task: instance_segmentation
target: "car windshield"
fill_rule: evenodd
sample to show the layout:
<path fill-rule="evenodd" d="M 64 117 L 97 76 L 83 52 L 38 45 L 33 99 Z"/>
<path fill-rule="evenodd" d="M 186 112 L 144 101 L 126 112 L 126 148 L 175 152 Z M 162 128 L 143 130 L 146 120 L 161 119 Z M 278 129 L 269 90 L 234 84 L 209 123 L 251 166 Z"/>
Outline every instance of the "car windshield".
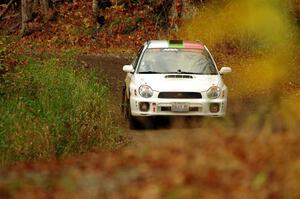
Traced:
<path fill-rule="evenodd" d="M 140 62 L 137 73 L 143 74 L 150 73 L 148 74 L 162 73 L 171 73 L 188 74 L 217 75 L 217 71 L 211 58 L 209 54 L 206 50 L 202 49 L 183 49 L 163 48 L 157 49 L 147 49 L 144 54 Z"/>

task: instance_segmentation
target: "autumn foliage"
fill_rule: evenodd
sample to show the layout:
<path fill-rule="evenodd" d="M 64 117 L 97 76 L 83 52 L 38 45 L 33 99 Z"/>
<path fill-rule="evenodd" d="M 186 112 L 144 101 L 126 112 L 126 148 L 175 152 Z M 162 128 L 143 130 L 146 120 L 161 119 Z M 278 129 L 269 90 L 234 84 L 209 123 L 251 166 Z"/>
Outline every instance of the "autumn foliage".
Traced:
<path fill-rule="evenodd" d="M 86 95 L 82 95 L 81 101 L 75 100 L 85 110 L 84 121 L 80 120 L 81 114 L 75 115 L 76 124 L 84 129 L 79 129 L 77 135 L 71 134 L 77 142 L 71 143 L 67 142 L 68 136 L 53 140 L 58 141 L 43 158 L 38 156 L 41 143 L 36 139 L 31 143 L 36 144 L 33 153 L 24 154 L 31 140 L 26 136 L 40 132 L 33 128 L 27 128 L 28 134 L 22 134 L 26 123 L 17 126 L 19 134 L 11 134 L 10 146 L 17 146 L 17 150 L 11 152 L 13 161 L 49 158 L 43 162 L 23 162 L 0 169 L 0 198 L 163 198 L 205 198 L 210 199 L 235 198 L 300 199 L 300 152 L 299 147 L 300 95 L 299 18 L 300 4 L 299 0 L 255 0 L 241 1 L 237 0 L 173 1 L 175 6 L 164 7 L 165 0 L 146 1 L 123 1 L 128 3 L 117 4 L 115 0 L 112 6 L 101 10 L 106 19 L 104 25 L 96 27 L 92 12 L 92 0 L 61 1 L 55 5 L 53 19 L 45 20 L 41 12 L 29 23 L 32 33 L 23 37 L 18 36 L 20 28 L 20 16 L 11 9 L 0 23 L 1 34 L 0 41 L 0 85 L 18 86 L 18 92 L 12 92 L 16 103 L 30 108 L 33 104 L 23 103 L 19 98 L 20 91 L 26 92 L 26 97 L 30 99 L 32 90 L 28 89 L 37 74 L 43 85 L 47 83 L 43 76 L 48 73 L 49 64 L 51 75 L 46 77 L 53 82 L 60 78 L 60 91 L 66 95 L 65 84 L 78 93 L 91 89 Z M 224 120 L 210 119 L 197 121 L 186 127 L 186 120 L 175 122 L 167 127 L 126 134 L 126 126 L 120 116 L 118 98 L 124 75 L 121 71 L 121 62 L 114 62 L 118 56 L 124 65 L 142 43 L 149 39 L 170 39 L 179 38 L 204 41 L 212 50 L 219 66 L 228 65 L 234 69 L 232 75 L 223 77 L 229 89 L 228 115 Z M 72 67 L 64 68 L 64 62 L 59 55 L 68 52 L 70 48 L 88 57 L 84 60 L 79 56 L 71 58 Z M 106 65 L 110 95 L 103 79 L 93 79 L 95 72 L 88 71 L 98 67 L 103 69 Z M 111 108 L 115 120 L 93 107 L 93 98 L 97 98 L 96 103 L 97 107 Z M 71 150 L 79 153 L 95 150 L 87 154 L 60 159 Z M 65 99 L 65 104 L 71 107 L 64 116 L 72 115 L 77 106 Z M 68 120 L 58 121 L 58 127 L 69 131 Z M 18 121 L 14 118 L 5 116 L 1 111 L 0 128 L 4 121 Z M 40 70 L 33 68 L 33 74 L 27 57 L 32 57 Z M 100 142 L 104 137 L 106 148 L 119 149 L 115 151 L 104 151 Z M 46 87 L 34 86 L 39 84 L 33 84 L 33 92 L 42 92 Z M 98 99 L 101 88 L 107 100 Z M 128 143 L 128 137 L 132 139 L 132 144 L 124 148 L 118 147 Z M 57 90 L 56 84 L 49 84 L 52 90 Z M 4 99 L 4 93 L 2 88 L 0 92 L 0 99 Z M 13 141 L 23 141 L 22 148 Z M 47 130 L 47 126 L 40 125 L 40 129 Z M 64 106 L 60 106 L 59 111 L 65 111 Z M 62 153 L 56 156 L 55 149 Z M 7 105 L 13 101 L 5 100 Z M 50 114 L 49 121 L 55 117 Z M 44 144 L 49 141 L 43 137 Z M 9 110 L 5 105 L 2 110 Z M 54 113 L 51 107 L 48 112 Z M 18 82 L 22 78 L 27 81 Z M 73 84 L 79 87 L 74 89 Z"/>
<path fill-rule="evenodd" d="M 294 134 L 241 134 L 237 135 L 220 132 L 196 132 L 191 130 L 187 132 L 180 132 L 190 134 L 184 138 L 175 135 L 171 140 L 158 143 L 141 148 L 130 148 L 114 153 L 101 153 L 85 155 L 78 158 L 61 161 L 54 160 L 50 163 L 25 164 L 8 168 L 2 171 L 4 178 L 0 183 L 0 191 L 2 198 L 42 198 L 159 198 L 214 198 L 218 199 L 227 198 L 265 198 L 280 199 L 285 198 L 294 199 L 299 198 L 299 144 L 298 135 Z"/>

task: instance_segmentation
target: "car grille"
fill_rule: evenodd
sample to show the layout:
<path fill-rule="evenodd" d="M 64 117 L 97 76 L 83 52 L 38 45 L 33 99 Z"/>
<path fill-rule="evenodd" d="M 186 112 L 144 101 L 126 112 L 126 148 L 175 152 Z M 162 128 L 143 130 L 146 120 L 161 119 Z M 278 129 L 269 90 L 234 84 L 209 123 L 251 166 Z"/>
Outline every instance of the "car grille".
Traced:
<path fill-rule="evenodd" d="M 160 92 L 158 96 L 158 98 L 176 99 L 201 99 L 202 97 L 201 93 L 195 92 Z"/>

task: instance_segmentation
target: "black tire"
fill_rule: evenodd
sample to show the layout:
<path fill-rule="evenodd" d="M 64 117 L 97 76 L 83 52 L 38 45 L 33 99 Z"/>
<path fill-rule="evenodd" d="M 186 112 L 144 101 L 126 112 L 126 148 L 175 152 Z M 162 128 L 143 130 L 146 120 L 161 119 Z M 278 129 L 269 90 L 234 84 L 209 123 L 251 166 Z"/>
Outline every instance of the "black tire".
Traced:
<path fill-rule="evenodd" d="M 142 128 L 141 125 L 141 123 L 137 120 L 138 119 L 133 116 L 130 116 L 128 119 L 129 124 L 129 128 L 132 130 L 137 130 Z"/>
<path fill-rule="evenodd" d="M 130 114 L 130 116 L 128 120 L 129 122 L 129 128 L 133 130 L 139 130 L 154 129 L 155 126 L 153 122 L 154 122 L 153 118 L 151 117 L 135 117 Z"/>
<path fill-rule="evenodd" d="M 124 118 L 128 121 L 129 125 L 129 128 L 133 130 L 140 129 L 140 124 L 136 117 L 135 117 L 131 115 L 131 111 L 129 99 L 128 100 L 125 94 L 124 99 L 125 97 L 124 102 L 124 110 L 123 115 L 124 113 Z"/>
<path fill-rule="evenodd" d="M 121 112 L 123 115 L 126 110 L 125 109 L 126 103 L 125 105 L 126 99 L 126 86 L 125 83 L 122 87 L 122 93 L 121 108 Z"/>

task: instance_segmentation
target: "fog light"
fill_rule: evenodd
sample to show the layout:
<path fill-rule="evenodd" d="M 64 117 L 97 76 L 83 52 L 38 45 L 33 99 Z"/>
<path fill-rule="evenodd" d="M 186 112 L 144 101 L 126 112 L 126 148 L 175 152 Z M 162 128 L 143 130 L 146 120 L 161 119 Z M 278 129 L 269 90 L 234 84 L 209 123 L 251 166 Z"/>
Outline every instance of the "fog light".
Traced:
<path fill-rule="evenodd" d="M 145 112 L 149 111 L 150 106 L 148 102 L 141 102 L 140 101 L 139 106 L 140 111 Z"/>
<path fill-rule="evenodd" d="M 211 104 L 210 105 L 210 111 L 211 113 L 215 113 L 219 112 L 220 108 L 220 104 L 218 103 L 213 103 Z"/>

